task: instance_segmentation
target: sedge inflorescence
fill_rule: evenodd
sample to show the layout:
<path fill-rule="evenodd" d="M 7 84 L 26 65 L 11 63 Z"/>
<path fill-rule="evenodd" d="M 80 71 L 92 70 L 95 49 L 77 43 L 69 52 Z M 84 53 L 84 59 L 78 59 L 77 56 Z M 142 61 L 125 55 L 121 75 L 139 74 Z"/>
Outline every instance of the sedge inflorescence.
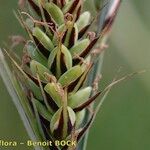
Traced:
<path fill-rule="evenodd" d="M 103 37 L 110 29 L 115 17 L 120 1 L 118 1 L 117 7 L 107 17 L 105 21 L 100 34 L 97 34 L 93 32 L 89 32 L 89 29 L 92 24 L 91 14 L 87 11 L 83 12 L 82 9 L 85 1 L 80 0 L 52 0 L 42 1 L 26 0 L 30 11 L 19 11 L 17 16 L 21 24 L 28 34 L 30 39 L 26 40 L 17 36 L 13 38 L 20 40 L 23 44 L 24 42 L 23 56 L 20 64 L 6 52 L 11 60 L 15 71 L 14 72 L 19 88 L 23 91 L 25 98 L 26 112 L 29 119 L 33 121 L 32 127 L 38 138 L 42 141 L 51 140 L 51 141 L 60 140 L 70 140 L 79 142 L 88 129 L 92 122 L 94 111 L 91 111 L 89 107 L 94 102 L 101 92 L 98 92 L 93 85 L 87 85 L 86 81 L 91 72 L 91 70 L 95 64 L 95 60 L 99 55 L 93 55 L 92 51 L 97 41 Z M 84 121 L 87 113 L 91 114 L 91 119 Z M 59 147 L 64 150 L 68 148 L 67 146 Z M 52 149 L 58 149 L 54 144 Z M 29 116 L 33 116 L 32 120 Z"/>

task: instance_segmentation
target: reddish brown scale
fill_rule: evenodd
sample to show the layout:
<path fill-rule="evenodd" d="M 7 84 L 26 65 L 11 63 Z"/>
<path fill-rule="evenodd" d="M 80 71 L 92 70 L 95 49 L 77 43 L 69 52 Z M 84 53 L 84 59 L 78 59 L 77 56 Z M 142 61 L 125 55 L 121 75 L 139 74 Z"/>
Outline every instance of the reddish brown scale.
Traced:
<path fill-rule="evenodd" d="M 75 81 L 71 83 L 68 87 L 68 92 L 72 92 L 79 82 L 84 75 L 84 78 L 83 78 L 81 83 L 78 89 L 79 90 L 83 85 L 86 79 L 89 72 L 91 71 L 93 64 L 92 64 L 87 68 L 86 73 L 85 75 L 85 72 Z"/>
<path fill-rule="evenodd" d="M 90 28 L 91 24 L 88 24 L 88 25 L 81 29 L 78 34 L 78 39 L 81 39 L 88 30 Z"/>
<path fill-rule="evenodd" d="M 37 46 L 39 51 L 48 59 L 48 58 L 50 54 L 50 53 L 40 42 L 35 36 L 33 36 L 35 43 Z"/>
<path fill-rule="evenodd" d="M 55 30 L 56 32 L 57 25 L 56 24 L 51 17 L 48 12 L 44 9 L 42 10 L 44 10 L 44 14 L 46 21 L 48 24 L 49 26 L 50 24 L 49 29 L 54 33 Z"/>
<path fill-rule="evenodd" d="M 76 36 L 77 36 L 76 33 L 75 27 L 73 27 L 71 31 L 71 34 L 70 35 L 68 48 L 70 48 L 75 44 Z M 64 33 L 62 37 L 62 43 L 64 43 L 68 32 L 68 28 Z"/>
<path fill-rule="evenodd" d="M 61 63 L 60 66 L 62 75 L 63 74 L 67 71 L 67 68 L 65 62 L 65 58 L 63 53 L 61 53 L 60 59 Z"/>
<path fill-rule="evenodd" d="M 73 109 L 75 113 L 76 112 L 79 112 L 88 107 L 91 103 L 95 101 L 97 97 L 102 93 L 100 92 L 98 92 L 98 93 L 94 95 L 94 96 L 90 98 L 84 103 L 77 107 Z"/>
<path fill-rule="evenodd" d="M 71 33 L 69 41 L 69 45 L 68 48 L 70 49 L 75 43 L 76 34 L 75 27 L 73 27 Z"/>
<path fill-rule="evenodd" d="M 78 6 L 81 0 L 74 0 L 73 4 L 72 5 L 67 13 L 73 14 L 73 13 Z"/>
<path fill-rule="evenodd" d="M 95 19 L 95 17 L 91 22 L 80 30 L 78 34 L 78 39 L 81 39 L 92 25 Z"/>
<path fill-rule="evenodd" d="M 51 97 L 47 92 L 45 92 L 46 98 L 49 105 L 51 109 L 52 108 L 53 111 L 55 112 L 59 109 L 57 105 Z"/>
<path fill-rule="evenodd" d="M 55 129 L 53 133 L 54 137 L 56 137 L 58 139 L 62 139 L 63 135 L 63 131 L 64 121 L 64 116 L 63 111 L 62 109 L 61 114 L 59 119 L 58 128 L 56 130 Z M 67 123 L 67 136 L 71 134 L 73 127 L 73 126 L 70 119 L 69 112 L 67 111 L 68 122 Z"/>
<path fill-rule="evenodd" d="M 84 80 L 83 78 L 82 82 L 79 87 L 78 90 L 82 87 L 86 80 L 88 76 L 88 75 L 90 72 L 93 66 L 93 62 L 88 68 L 85 75 Z"/>
<path fill-rule="evenodd" d="M 89 54 L 91 50 L 94 46 L 95 45 L 99 38 L 98 36 L 97 38 L 96 38 L 92 41 L 91 42 L 87 48 L 79 55 L 80 57 L 84 58 Z M 73 60 L 73 64 L 77 64 L 80 63 L 81 60 L 77 59 L 79 58 L 74 57 Z"/>
<path fill-rule="evenodd" d="M 39 114 L 40 119 L 43 131 L 44 131 L 44 134 L 47 140 L 48 139 L 50 138 L 47 132 L 47 129 L 49 132 L 50 128 L 50 122 L 44 118 L 44 117 Z"/>
<path fill-rule="evenodd" d="M 82 73 L 82 75 L 68 86 L 68 92 L 72 92 L 73 91 L 75 87 L 78 83 L 83 75 Z"/>
<path fill-rule="evenodd" d="M 56 56 L 51 66 L 50 70 L 55 76 L 56 73 Z"/>
<path fill-rule="evenodd" d="M 76 20 L 76 22 L 79 18 L 81 13 L 82 7 L 83 6 L 80 6 L 77 11 Z"/>
<path fill-rule="evenodd" d="M 52 23 L 53 24 L 52 29 L 50 26 L 49 28 L 52 32 L 55 31 L 56 31 L 56 24 L 51 17 L 47 11 L 43 8 L 42 8 L 44 13 L 44 17 L 45 17 L 47 23 L 50 24 Z M 28 1 L 36 13 L 41 17 L 42 15 L 41 16 L 41 11 L 39 7 L 40 6 L 37 6 L 33 0 L 28 0 Z M 43 19 L 42 21 L 44 21 Z"/>
<path fill-rule="evenodd" d="M 62 110 L 59 120 L 58 127 L 55 131 L 54 129 L 53 136 L 57 138 L 55 139 L 59 139 L 57 140 L 62 139 L 63 134 L 63 130 L 64 120 L 63 112 Z"/>
<path fill-rule="evenodd" d="M 66 2 L 66 0 L 60 0 L 60 1 L 62 8 L 65 6 Z"/>
<path fill-rule="evenodd" d="M 28 0 L 29 3 L 36 13 L 40 16 L 41 16 L 41 12 L 39 6 L 37 6 L 33 0 Z"/>
<path fill-rule="evenodd" d="M 75 41 L 76 34 L 75 29 L 75 27 L 72 27 L 71 33 L 70 36 L 68 48 L 70 48 L 74 45 Z M 67 23 L 69 21 L 73 21 L 73 15 L 68 13 L 65 15 L 65 22 Z M 68 28 L 64 33 L 62 37 L 62 43 L 64 43 L 68 32 Z"/>
<path fill-rule="evenodd" d="M 39 86 L 39 84 L 38 79 L 34 77 L 30 74 L 24 71 L 27 76 L 38 86 Z M 44 85 L 43 81 L 42 84 Z M 46 85 L 46 84 L 45 83 L 45 85 Z"/>
<path fill-rule="evenodd" d="M 69 114 L 69 112 L 67 112 L 68 118 L 69 118 L 67 124 L 68 130 L 67 131 L 67 135 L 70 135 L 72 131 L 73 127 L 73 126 L 70 119 Z"/>
<path fill-rule="evenodd" d="M 64 43 L 67 35 L 68 29 L 64 32 L 64 33 L 62 37 L 62 43 Z"/>
<path fill-rule="evenodd" d="M 44 125 L 49 131 L 50 129 L 49 125 L 50 127 L 50 122 L 44 118 L 39 114 L 39 116 L 42 128 L 44 132 L 44 135 L 47 136 L 46 129 L 45 131 Z M 42 103 L 42 105 L 43 105 L 43 104 Z"/>
<path fill-rule="evenodd" d="M 77 138 L 78 143 L 82 137 L 86 132 L 89 128 L 93 120 L 94 115 L 93 113 L 89 121 L 88 122 L 82 129 L 82 130 L 78 133 Z"/>
<path fill-rule="evenodd" d="M 53 138 L 52 137 L 51 132 L 50 134 L 50 130 L 48 130 L 46 126 L 43 125 L 43 127 L 46 133 L 46 138 L 47 140 L 52 142 L 52 146 L 50 146 L 50 150 L 60 150 L 56 145 L 55 147 L 55 142 Z"/>
<path fill-rule="evenodd" d="M 76 136 L 77 142 L 79 142 L 89 128 L 92 122 L 94 117 L 94 113 L 92 113 L 91 117 L 87 123 L 86 123 L 84 127 L 78 130 L 74 133 L 75 138 Z M 61 149 L 64 150 L 68 149 L 67 148 L 67 146 L 65 146 Z"/>

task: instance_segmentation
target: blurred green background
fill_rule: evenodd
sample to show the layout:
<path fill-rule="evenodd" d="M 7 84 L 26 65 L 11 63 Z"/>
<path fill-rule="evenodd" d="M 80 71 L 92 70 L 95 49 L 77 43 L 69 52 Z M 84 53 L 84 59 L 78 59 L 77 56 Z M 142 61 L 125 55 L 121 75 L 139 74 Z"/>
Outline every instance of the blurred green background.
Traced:
<path fill-rule="evenodd" d="M 150 1 L 146 0 L 142 1 L 138 0 L 124 0 L 122 4 L 120 11 L 115 24 L 113 30 L 109 43 L 109 48 L 106 52 L 103 69 L 103 79 L 101 83 L 102 88 L 110 82 L 116 74 L 118 70 L 121 66 L 121 70 L 119 76 L 129 73 L 141 70 L 146 69 L 146 73 L 136 76 L 132 79 L 121 83 L 115 87 L 113 89 L 107 98 L 101 110 L 98 115 L 95 123 L 91 130 L 87 150 L 96 150 L 100 149 L 105 150 L 150 150 L 150 10 L 149 12 Z M 3 84 L 1 78 L 0 81 L 0 139 L 23 141 L 29 139 L 22 123 L 8 93 Z M 3 41 L 6 41 L 9 35 L 23 32 L 12 11 L 17 8 L 17 0 L 6 1 L 2 0 L 0 2 L 0 45 L 2 45 Z M 19 146 L 13 150 L 27 150 L 30 148 L 23 146 Z"/>

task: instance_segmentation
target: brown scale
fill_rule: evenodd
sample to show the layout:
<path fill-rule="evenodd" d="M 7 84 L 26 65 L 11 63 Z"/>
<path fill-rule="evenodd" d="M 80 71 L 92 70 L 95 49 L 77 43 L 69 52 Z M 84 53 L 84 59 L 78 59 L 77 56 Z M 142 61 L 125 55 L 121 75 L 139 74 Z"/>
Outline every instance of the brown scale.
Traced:
<path fill-rule="evenodd" d="M 75 31 L 75 27 L 73 27 L 70 35 L 69 41 L 69 45 L 67 46 L 69 50 L 75 43 L 75 35 L 76 37 L 75 33 L 76 35 Z M 67 30 L 64 35 L 63 39 L 63 43 L 64 43 L 68 30 Z"/>
<path fill-rule="evenodd" d="M 81 39 L 85 34 L 91 26 L 95 20 L 95 19 L 96 18 L 92 19 L 92 21 L 87 25 L 80 30 L 78 35 L 78 39 Z"/>
<path fill-rule="evenodd" d="M 76 112 L 79 112 L 88 107 L 91 103 L 95 101 L 97 97 L 102 93 L 100 92 L 98 92 L 98 93 L 94 95 L 94 96 L 90 98 L 84 103 L 77 107 L 73 109 L 75 113 Z"/>
<path fill-rule="evenodd" d="M 50 53 L 40 42 L 35 36 L 33 36 L 35 43 L 37 46 L 39 51 L 48 59 L 50 54 Z"/>
<path fill-rule="evenodd" d="M 53 20 L 48 12 L 43 8 L 44 12 L 44 15 L 47 23 L 48 23 L 50 31 L 53 33 L 55 33 L 57 26 L 55 22 Z"/>
<path fill-rule="evenodd" d="M 78 132 L 77 137 L 77 142 L 79 142 L 82 137 L 86 132 L 89 128 L 93 120 L 94 115 L 93 113 L 90 119 L 85 126 L 84 126 L 80 132 Z"/>
<path fill-rule="evenodd" d="M 87 25 L 79 31 L 78 35 L 78 39 L 81 39 L 88 30 L 90 28 L 91 24 L 89 24 Z"/>
<path fill-rule="evenodd" d="M 95 45 L 96 43 L 99 39 L 99 37 L 95 37 L 97 38 L 94 38 L 88 46 L 79 56 L 80 57 L 85 58 L 90 52 Z M 79 59 L 76 57 L 74 57 L 73 60 L 73 64 L 75 65 L 79 63 L 80 63 L 80 59 Z"/>
<path fill-rule="evenodd" d="M 75 39 L 76 35 L 75 28 L 73 26 L 71 33 L 69 41 L 69 45 L 68 48 L 70 49 L 75 43 Z"/>
<path fill-rule="evenodd" d="M 73 14 L 73 13 L 78 6 L 81 0 L 74 0 L 73 4 L 72 5 L 67 13 Z"/>
<path fill-rule="evenodd" d="M 67 133 L 69 133 L 66 135 L 70 135 L 72 131 L 73 127 L 72 123 L 71 125 L 71 121 L 72 120 L 68 119 L 67 125 L 68 127 Z M 68 114 L 67 113 L 68 117 L 69 118 L 69 112 L 67 112 Z"/>
<path fill-rule="evenodd" d="M 28 0 L 29 3 L 37 14 L 40 16 L 41 16 L 41 12 L 39 7 L 37 6 L 33 0 Z"/>
<path fill-rule="evenodd" d="M 49 105 L 53 110 L 54 112 L 58 110 L 59 109 L 56 103 L 55 102 L 47 92 L 45 92 L 46 98 Z"/>
<path fill-rule="evenodd" d="M 54 74 L 52 75 L 56 75 L 56 57 L 55 57 L 50 69 L 50 71 Z"/>
<path fill-rule="evenodd" d="M 60 0 L 60 1 L 62 8 L 65 6 L 66 2 L 66 0 Z"/>
<path fill-rule="evenodd" d="M 67 71 L 67 68 L 65 62 L 65 58 L 63 53 L 61 53 L 60 60 L 61 64 L 60 65 L 62 75 L 63 74 Z"/>
<path fill-rule="evenodd" d="M 76 22 L 79 18 L 81 13 L 82 7 L 83 6 L 80 6 L 77 12 L 76 18 Z"/>
<path fill-rule="evenodd" d="M 48 24 L 53 24 L 52 29 L 50 26 L 49 28 L 52 32 L 56 30 L 56 24 L 51 17 L 47 11 L 42 7 L 44 14 L 46 20 Z M 38 16 L 42 17 L 41 11 L 39 7 L 40 6 L 37 6 L 33 0 L 28 0 L 28 2 L 29 2 L 31 6 L 38 15 Z M 42 21 L 44 21 L 43 19 Z"/>
<path fill-rule="evenodd" d="M 62 139 L 63 134 L 63 130 L 64 120 L 63 111 L 62 111 L 59 119 L 58 128 L 55 130 L 54 130 L 53 134 L 55 138 L 56 136 L 57 140 Z"/>
<path fill-rule="evenodd" d="M 72 92 L 77 85 L 79 81 L 80 82 L 81 79 L 84 75 L 84 78 L 83 78 L 81 83 L 78 89 L 79 90 L 83 85 L 87 77 L 87 76 L 91 69 L 93 65 L 94 64 L 90 64 L 87 69 L 86 71 L 86 75 L 84 71 L 83 74 L 79 77 L 77 78 L 79 79 L 77 79 L 68 86 L 68 92 Z"/>

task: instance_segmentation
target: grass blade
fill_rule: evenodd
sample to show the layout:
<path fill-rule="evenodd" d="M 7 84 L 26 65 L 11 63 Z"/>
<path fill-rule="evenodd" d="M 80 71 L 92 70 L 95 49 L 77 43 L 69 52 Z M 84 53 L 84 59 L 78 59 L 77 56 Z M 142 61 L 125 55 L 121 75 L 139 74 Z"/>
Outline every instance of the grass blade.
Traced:
<path fill-rule="evenodd" d="M 34 141 L 36 141 L 36 137 L 34 132 L 33 131 L 29 121 L 25 113 L 21 104 L 18 96 L 14 88 L 14 86 L 11 73 L 9 69 L 3 54 L 1 48 L 0 50 L 0 75 L 11 97 L 13 102 L 16 107 L 19 114 L 22 120 L 27 131 L 30 138 Z M 35 150 L 41 150 L 41 148 L 39 147 L 35 147 Z"/>

